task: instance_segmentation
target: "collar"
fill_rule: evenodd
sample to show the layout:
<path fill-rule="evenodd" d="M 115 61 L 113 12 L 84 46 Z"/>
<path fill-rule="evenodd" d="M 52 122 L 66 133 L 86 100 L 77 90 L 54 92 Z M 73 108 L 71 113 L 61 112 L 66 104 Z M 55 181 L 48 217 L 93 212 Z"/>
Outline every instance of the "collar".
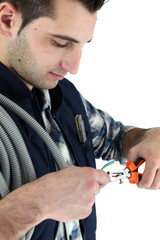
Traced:
<path fill-rule="evenodd" d="M 20 79 L 7 68 L 1 63 L 0 64 L 0 91 L 4 94 L 10 98 L 15 100 L 15 101 L 28 98 L 32 98 L 32 92 Z"/>
<path fill-rule="evenodd" d="M 47 109 L 48 108 L 51 112 L 51 100 L 50 95 L 48 90 L 44 89 L 39 89 L 40 96 L 42 104 L 42 107 L 41 107 L 43 111 Z"/>
<path fill-rule="evenodd" d="M 38 99 L 41 109 L 43 110 L 49 107 L 50 111 L 52 105 L 52 112 L 54 112 L 58 110 L 61 105 L 63 98 L 63 96 L 61 88 L 58 83 L 55 89 L 47 90 L 33 89 L 32 91 L 14 74 L 7 68 L 1 63 L 0 64 L 0 92 L 12 100 L 18 103 L 26 102 L 27 100 L 31 100 L 36 96 Z"/>

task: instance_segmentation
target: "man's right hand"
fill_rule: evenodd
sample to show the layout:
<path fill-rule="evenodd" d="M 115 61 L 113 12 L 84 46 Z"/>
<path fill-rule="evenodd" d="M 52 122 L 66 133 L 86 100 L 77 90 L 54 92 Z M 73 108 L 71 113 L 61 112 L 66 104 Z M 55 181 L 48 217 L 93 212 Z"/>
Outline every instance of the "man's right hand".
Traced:
<path fill-rule="evenodd" d="M 101 188 L 107 184 L 110 180 L 109 176 L 103 171 L 87 167 L 69 167 L 54 173 L 48 174 L 37 181 L 38 187 L 41 192 L 39 195 L 41 194 L 41 208 L 45 218 L 51 218 L 56 220 L 65 222 L 66 221 L 71 221 L 77 219 L 82 219 L 86 217 L 91 213 L 93 205 L 95 201 L 95 196 L 99 193 Z"/>
<path fill-rule="evenodd" d="M 52 219 L 63 222 L 82 219 L 90 215 L 95 199 L 95 195 L 97 195 L 102 187 L 109 183 L 110 179 L 108 174 L 101 170 L 97 170 L 89 167 L 68 167 L 57 172 L 50 173 L 30 183 L 26 184 L 18 189 L 7 195 L 4 199 L 0 201 L 0 239 L 12 239 L 16 240 L 24 236 L 27 231 L 41 222 L 46 219 Z"/>

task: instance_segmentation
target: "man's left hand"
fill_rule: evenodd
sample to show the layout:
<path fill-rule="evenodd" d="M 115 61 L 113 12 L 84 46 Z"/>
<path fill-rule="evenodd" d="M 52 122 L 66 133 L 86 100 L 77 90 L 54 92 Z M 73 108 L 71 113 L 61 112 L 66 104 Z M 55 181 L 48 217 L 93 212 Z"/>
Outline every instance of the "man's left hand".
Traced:
<path fill-rule="evenodd" d="M 132 161 L 135 162 L 138 158 L 142 158 L 147 161 L 146 162 L 145 169 L 141 180 L 138 184 L 138 187 L 142 188 L 153 189 L 160 189 L 160 128 L 151 128 L 153 129 L 146 130 L 143 137 L 141 141 L 129 150 L 127 158 Z"/>

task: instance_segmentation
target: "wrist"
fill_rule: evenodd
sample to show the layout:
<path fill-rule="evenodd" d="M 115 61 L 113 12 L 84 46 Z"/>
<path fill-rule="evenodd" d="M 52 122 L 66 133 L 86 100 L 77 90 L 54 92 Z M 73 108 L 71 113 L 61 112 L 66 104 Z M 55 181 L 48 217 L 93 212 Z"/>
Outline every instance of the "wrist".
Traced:
<path fill-rule="evenodd" d="M 149 131 L 149 129 L 134 128 L 130 130 L 125 134 L 125 135 L 123 139 L 123 141 L 122 146 L 125 157 L 127 158 L 128 154 L 130 149 L 142 141 L 146 138 L 147 131 Z"/>
<path fill-rule="evenodd" d="M 145 138 L 149 141 L 153 141 L 160 142 L 160 128 L 158 127 L 156 128 L 151 128 L 147 130 L 145 134 Z"/>

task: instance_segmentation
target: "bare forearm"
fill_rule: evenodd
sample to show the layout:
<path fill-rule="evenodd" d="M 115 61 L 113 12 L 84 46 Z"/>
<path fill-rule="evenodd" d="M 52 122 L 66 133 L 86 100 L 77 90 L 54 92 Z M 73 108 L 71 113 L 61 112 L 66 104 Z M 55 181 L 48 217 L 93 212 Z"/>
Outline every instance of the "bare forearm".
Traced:
<path fill-rule="evenodd" d="M 7 196 L 2 200 L 0 202 L 0 239 L 3 240 L 18 240 L 22 237 L 34 226 L 38 224 L 41 220 L 40 210 L 38 208 L 38 204 L 33 201 L 32 196 L 32 188 L 29 184 L 18 189 Z"/>
<path fill-rule="evenodd" d="M 145 138 L 146 134 L 146 132 L 149 130 L 147 129 L 135 128 L 127 132 L 125 136 L 124 135 L 123 144 L 123 151 L 126 158 L 128 158 L 128 154 L 130 149 L 139 143 Z"/>

